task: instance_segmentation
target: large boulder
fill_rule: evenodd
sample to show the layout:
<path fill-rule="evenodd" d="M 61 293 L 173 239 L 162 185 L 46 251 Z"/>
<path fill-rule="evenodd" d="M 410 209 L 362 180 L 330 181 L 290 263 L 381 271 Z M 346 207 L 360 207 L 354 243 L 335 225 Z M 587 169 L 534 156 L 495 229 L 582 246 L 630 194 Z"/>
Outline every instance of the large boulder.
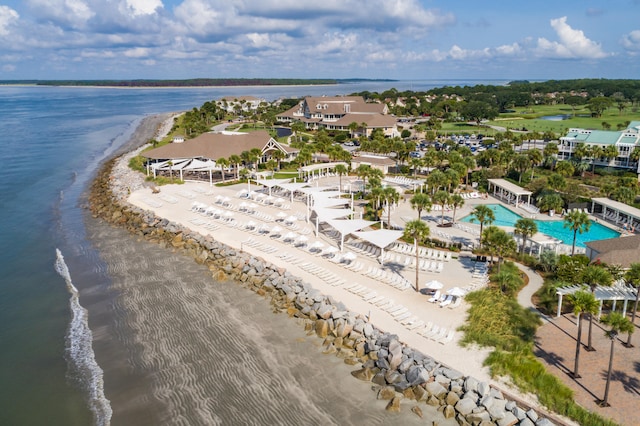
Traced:
<path fill-rule="evenodd" d="M 471 413 L 478 408 L 475 401 L 471 399 L 467 398 L 462 399 L 456 403 L 455 407 L 458 412 L 464 415 L 467 415 Z"/>
<path fill-rule="evenodd" d="M 435 382 L 430 382 L 426 384 L 426 389 L 429 394 L 436 397 L 436 398 L 440 399 L 444 398 L 447 393 L 447 391 L 440 383 L 433 381 Z"/>

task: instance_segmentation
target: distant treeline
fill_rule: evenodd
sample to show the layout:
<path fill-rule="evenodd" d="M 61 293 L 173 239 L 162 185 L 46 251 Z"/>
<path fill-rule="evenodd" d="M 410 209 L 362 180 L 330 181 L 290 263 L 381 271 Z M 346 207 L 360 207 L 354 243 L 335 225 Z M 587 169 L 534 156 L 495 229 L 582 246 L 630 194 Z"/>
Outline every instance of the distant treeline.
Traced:
<path fill-rule="evenodd" d="M 290 85 L 325 85 L 338 84 L 346 80 L 328 79 L 297 79 L 249 78 L 200 78 L 198 79 L 174 80 L 149 80 L 145 79 L 135 80 L 22 80 L 0 81 L 0 84 L 22 84 L 48 86 L 90 86 L 113 87 L 191 87 L 214 86 L 267 86 Z"/>

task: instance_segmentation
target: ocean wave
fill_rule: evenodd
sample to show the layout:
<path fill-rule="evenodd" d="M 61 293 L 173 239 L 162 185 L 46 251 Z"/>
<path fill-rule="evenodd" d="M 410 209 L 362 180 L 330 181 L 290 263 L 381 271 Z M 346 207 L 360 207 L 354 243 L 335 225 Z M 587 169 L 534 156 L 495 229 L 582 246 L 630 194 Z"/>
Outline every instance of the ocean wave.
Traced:
<path fill-rule="evenodd" d="M 94 423 L 98 426 L 106 426 L 110 425 L 112 410 L 110 402 L 104 395 L 103 371 L 96 362 L 92 344 L 92 333 L 88 325 L 88 311 L 80 305 L 78 289 L 73 285 L 68 267 L 60 250 L 56 248 L 56 255 L 55 268 L 58 274 L 64 278 L 70 295 L 70 306 L 72 317 L 66 336 L 66 355 L 69 365 L 70 377 L 76 380 L 87 394 L 88 405 L 94 417 Z"/>

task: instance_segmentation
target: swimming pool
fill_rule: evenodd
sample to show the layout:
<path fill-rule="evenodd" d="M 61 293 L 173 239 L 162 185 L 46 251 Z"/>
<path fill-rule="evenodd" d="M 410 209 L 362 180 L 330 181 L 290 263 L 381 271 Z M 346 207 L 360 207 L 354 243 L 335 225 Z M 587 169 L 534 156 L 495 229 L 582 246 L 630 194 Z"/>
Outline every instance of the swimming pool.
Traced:
<path fill-rule="evenodd" d="M 543 221 L 535 220 L 539 232 L 561 240 L 568 245 L 573 245 L 573 231 L 568 228 L 564 228 L 564 221 Z M 578 233 L 576 240 L 576 247 L 585 247 L 585 242 L 613 238 L 619 237 L 619 233 L 607 227 L 592 221 L 590 229 L 588 232 L 582 234 Z M 496 220 L 491 224 L 498 226 L 508 226 L 513 227 L 515 223 L 521 216 L 498 204 L 487 204 L 487 206 L 493 210 Z M 462 222 L 473 223 L 478 223 L 471 214 L 461 219 Z"/>

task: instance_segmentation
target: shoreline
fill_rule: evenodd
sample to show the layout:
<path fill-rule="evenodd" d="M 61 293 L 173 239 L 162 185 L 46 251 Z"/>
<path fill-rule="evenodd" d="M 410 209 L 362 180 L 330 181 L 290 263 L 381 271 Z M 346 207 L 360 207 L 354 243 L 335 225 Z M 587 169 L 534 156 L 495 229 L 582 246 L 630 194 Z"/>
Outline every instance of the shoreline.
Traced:
<path fill-rule="evenodd" d="M 143 177 L 128 168 L 126 158 L 144 146 L 144 138 L 126 144 L 130 148 L 137 145 L 137 149 L 107 162 L 92 186 L 92 209 L 94 217 L 101 217 L 113 225 L 124 227 L 130 232 L 170 248 L 178 249 L 197 261 L 208 265 L 215 280 L 220 281 L 231 277 L 248 285 L 257 295 L 272 297 L 271 305 L 293 317 L 302 318 L 307 331 L 312 332 L 325 339 L 323 345 L 327 353 L 348 353 L 343 346 L 344 338 L 351 338 L 350 332 L 343 336 L 330 336 L 337 333 L 331 329 L 333 311 L 347 312 L 352 320 L 361 324 L 358 328 L 361 332 L 370 323 L 369 338 L 376 337 L 367 344 L 374 347 L 380 338 L 387 341 L 387 356 L 393 357 L 388 346 L 393 342 L 401 348 L 413 351 L 393 333 L 380 331 L 369 321 L 370 317 L 350 311 L 341 303 L 329 296 L 320 296 L 314 288 L 277 265 L 245 252 L 217 243 L 212 237 L 199 234 L 131 204 L 127 199 L 130 192 L 142 187 Z M 417 351 L 418 359 L 417 366 L 426 359 L 431 369 L 423 371 L 422 383 L 406 388 L 390 386 L 393 390 L 388 409 L 399 410 L 400 400 L 404 397 L 410 400 L 423 401 L 432 406 L 439 406 L 445 417 L 454 416 L 457 411 L 452 396 L 450 400 L 445 399 L 453 390 L 443 391 L 439 381 L 443 379 L 450 385 L 464 389 L 466 381 L 486 386 L 487 397 L 491 391 L 497 399 L 504 400 L 504 393 L 489 384 L 464 375 Z M 361 363 L 364 367 L 352 373 L 356 377 L 376 383 L 378 392 L 386 391 L 389 396 L 389 384 L 374 380 L 380 373 L 377 353 L 371 356 L 361 348 L 356 355 L 363 355 L 352 360 L 353 364 Z M 246 265 L 254 265 L 262 262 L 262 267 L 286 280 L 292 280 L 298 287 L 293 295 L 273 284 L 268 277 L 246 274 Z M 300 304 L 300 292 L 311 292 L 314 299 L 321 297 L 325 305 L 334 307 L 320 315 L 312 310 L 310 315 L 303 299 Z M 109 202 L 101 204 L 108 212 L 96 210 L 96 197 L 103 190 Z M 513 397 L 520 404 L 531 409 L 536 403 Z M 358 338 L 366 337 L 360 332 L 346 348 L 354 348 Z M 441 387 L 436 390 L 425 391 L 429 383 L 436 383 Z M 211 262 L 211 256 L 205 253 L 220 250 L 215 257 L 217 262 Z M 137 184 L 129 179 L 137 174 Z M 95 186 L 101 182 L 106 185 L 99 189 Z M 135 131 L 139 138 L 143 132 Z M 148 117 L 147 123 L 155 121 Z M 458 401 L 465 395 L 459 394 Z M 289 289 L 290 282 L 284 286 Z M 416 392 L 422 395 L 416 398 Z M 475 406 L 475 402 L 466 402 Z M 411 390 L 407 396 L 407 389 Z"/>

